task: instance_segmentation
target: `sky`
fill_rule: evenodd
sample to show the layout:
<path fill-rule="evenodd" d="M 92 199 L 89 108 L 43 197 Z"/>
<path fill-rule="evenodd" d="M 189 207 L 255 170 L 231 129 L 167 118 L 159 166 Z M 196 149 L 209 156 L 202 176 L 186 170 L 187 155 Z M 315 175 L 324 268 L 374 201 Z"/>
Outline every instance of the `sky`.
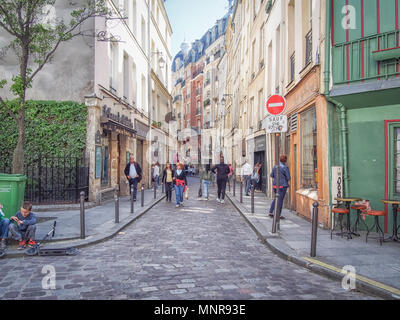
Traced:
<path fill-rule="evenodd" d="M 228 0 L 166 0 L 165 5 L 172 28 L 173 33 L 171 41 L 172 57 L 174 57 L 180 50 L 180 45 L 184 40 L 190 44 L 197 39 L 199 39 L 205 34 L 207 30 L 213 26 L 217 20 L 222 18 L 228 11 Z"/>

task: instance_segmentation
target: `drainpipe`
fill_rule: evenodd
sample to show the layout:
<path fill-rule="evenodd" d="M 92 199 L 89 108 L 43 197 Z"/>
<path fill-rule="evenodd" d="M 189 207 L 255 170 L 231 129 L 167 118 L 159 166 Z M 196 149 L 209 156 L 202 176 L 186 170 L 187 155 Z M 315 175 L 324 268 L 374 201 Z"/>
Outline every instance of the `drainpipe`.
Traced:
<path fill-rule="evenodd" d="M 340 128 L 342 144 L 343 165 L 344 185 L 344 196 L 348 196 L 349 185 L 348 162 L 348 148 L 347 137 L 348 133 L 347 124 L 347 116 L 346 107 L 341 103 L 331 97 L 329 93 L 330 77 L 330 51 L 331 35 L 330 31 L 331 21 L 331 13 L 333 9 L 331 5 L 333 3 L 330 1 L 326 1 L 327 8 L 326 9 L 326 14 L 325 55 L 324 80 L 324 94 L 328 102 L 332 103 L 336 107 L 336 111 L 338 112 L 340 120 Z"/>

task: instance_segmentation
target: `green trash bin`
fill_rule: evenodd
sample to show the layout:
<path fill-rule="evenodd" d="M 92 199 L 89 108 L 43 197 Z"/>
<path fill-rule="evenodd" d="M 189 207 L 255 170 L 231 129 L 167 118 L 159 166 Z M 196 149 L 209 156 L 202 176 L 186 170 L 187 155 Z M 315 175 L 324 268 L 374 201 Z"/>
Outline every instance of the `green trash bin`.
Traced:
<path fill-rule="evenodd" d="M 25 175 L 15 174 L 0 174 L 0 202 L 3 206 L 3 211 L 6 217 L 9 218 L 14 215 L 19 211 L 22 204 L 24 200 L 25 187 L 27 178 Z"/>

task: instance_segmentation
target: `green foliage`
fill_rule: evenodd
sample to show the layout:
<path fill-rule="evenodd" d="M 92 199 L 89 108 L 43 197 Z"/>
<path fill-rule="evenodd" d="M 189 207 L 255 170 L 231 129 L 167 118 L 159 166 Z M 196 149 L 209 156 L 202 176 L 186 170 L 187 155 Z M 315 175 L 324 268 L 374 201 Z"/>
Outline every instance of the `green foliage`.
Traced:
<path fill-rule="evenodd" d="M 48 101 L 30 101 L 26 102 L 27 106 L 26 113 L 26 143 L 25 154 L 26 158 L 34 156 L 38 154 L 58 156 L 67 155 L 80 157 L 85 147 L 86 141 L 86 124 L 87 110 L 85 105 L 67 101 L 62 102 Z M 13 151 L 17 143 L 18 135 L 18 129 L 14 121 L 4 110 L 0 109 L 0 150 L 0 169 L 4 164 L 5 158 L 9 158 Z M 7 103 L 10 109 L 16 109 L 18 106 L 18 101 L 14 100 Z M 9 166 L 11 163 L 7 161 Z"/>

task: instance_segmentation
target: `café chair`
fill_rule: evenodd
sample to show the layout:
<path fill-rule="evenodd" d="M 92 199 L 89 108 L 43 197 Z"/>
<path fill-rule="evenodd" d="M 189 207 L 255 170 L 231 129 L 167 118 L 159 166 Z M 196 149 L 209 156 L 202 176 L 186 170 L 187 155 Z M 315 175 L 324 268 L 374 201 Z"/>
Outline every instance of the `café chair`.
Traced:
<path fill-rule="evenodd" d="M 375 228 L 376 228 L 376 232 L 378 233 L 378 237 L 374 237 L 374 239 L 378 239 L 380 241 L 380 245 L 382 246 L 384 239 L 384 233 L 379 223 L 379 217 L 385 217 L 386 214 L 385 211 L 375 210 L 371 210 L 369 211 L 365 211 L 363 212 L 369 216 L 374 217 L 374 225 L 369 229 L 367 226 L 366 242 L 368 242 L 368 237 L 371 231 Z"/>
<path fill-rule="evenodd" d="M 361 217 L 363 211 L 367 210 L 367 206 L 365 205 L 358 205 L 356 204 L 351 206 L 351 209 L 357 211 L 357 218 L 352 231 L 356 236 L 360 236 L 361 235 L 356 232 L 358 232 L 358 228 L 360 224 L 360 222 L 361 220 L 367 230 L 368 227 L 367 226 Z"/>
<path fill-rule="evenodd" d="M 338 218 L 341 231 L 341 232 L 336 235 L 340 236 L 339 235 L 343 238 L 344 233 L 345 234 L 349 237 L 348 233 L 343 231 L 343 217 L 351 213 L 350 212 L 348 209 L 344 208 L 340 208 L 336 207 L 338 208 L 332 208 L 332 212 L 334 216 L 334 226 L 332 226 L 331 231 L 331 241 L 333 237 L 333 234 L 337 226 L 336 221 L 336 216 L 338 213 Z"/>

